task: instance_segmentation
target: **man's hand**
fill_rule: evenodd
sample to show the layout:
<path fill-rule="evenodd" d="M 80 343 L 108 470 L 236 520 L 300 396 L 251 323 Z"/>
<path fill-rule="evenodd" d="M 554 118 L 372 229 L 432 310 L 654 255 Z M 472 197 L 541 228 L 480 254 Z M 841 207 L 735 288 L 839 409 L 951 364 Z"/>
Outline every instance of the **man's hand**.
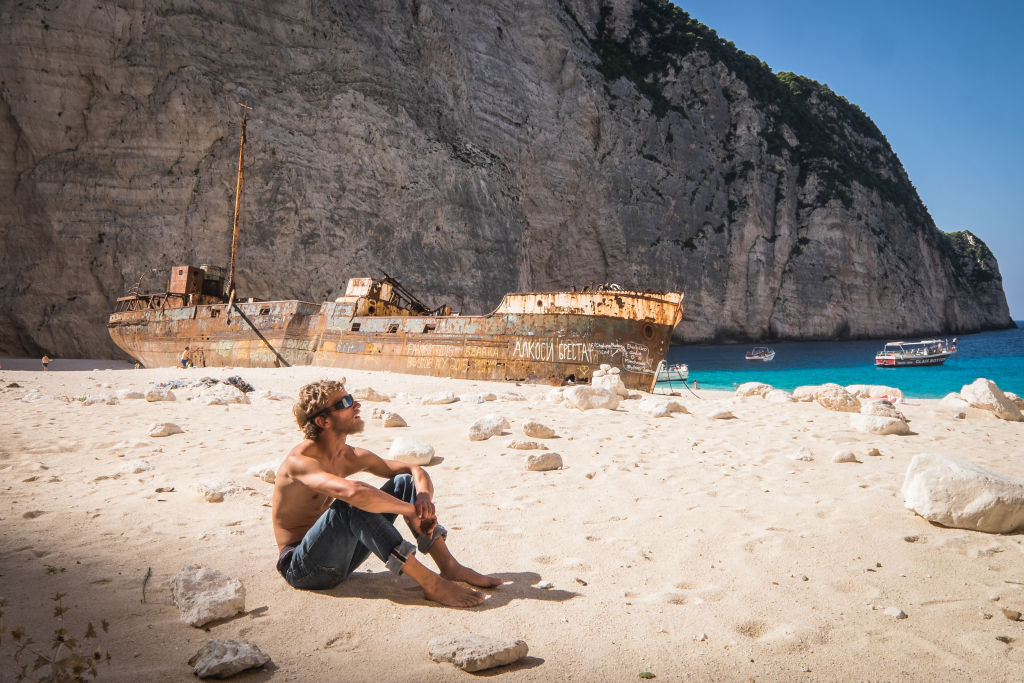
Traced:
<path fill-rule="evenodd" d="M 437 521 L 436 517 L 425 520 L 418 517 L 406 517 L 405 519 L 408 525 L 417 537 L 423 536 L 427 537 L 431 537 L 435 528 L 437 525 Z"/>
<path fill-rule="evenodd" d="M 436 512 L 429 493 L 421 492 L 416 494 L 414 503 L 417 517 L 422 521 L 433 520 L 436 524 Z"/>

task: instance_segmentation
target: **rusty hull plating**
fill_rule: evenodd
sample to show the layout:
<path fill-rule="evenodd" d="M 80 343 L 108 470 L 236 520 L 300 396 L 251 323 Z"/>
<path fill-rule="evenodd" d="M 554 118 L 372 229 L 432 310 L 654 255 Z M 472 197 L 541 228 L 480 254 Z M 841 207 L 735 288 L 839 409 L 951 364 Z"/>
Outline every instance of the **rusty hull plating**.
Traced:
<path fill-rule="evenodd" d="M 350 280 L 345 296 L 318 305 L 302 301 L 227 301 L 212 292 L 201 273 L 190 281 L 184 267 L 173 268 L 170 288 L 184 291 L 122 297 L 107 324 L 112 338 L 119 347 L 147 367 L 175 366 L 186 343 L 196 366 L 274 367 L 282 364 L 313 365 L 482 380 L 503 380 L 558 384 L 589 381 L 593 371 L 606 364 L 619 368 L 622 381 L 630 389 L 652 390 L 658 364 L 667 355 L 672 331 L 682 318 L 683 293 L 627 291 L 612 289 L 507 294 L 492 313 L 476 316 L 451 315 L 447 305 L 430 312 L 388 275 L 381 279 L 359 278 Z"/>

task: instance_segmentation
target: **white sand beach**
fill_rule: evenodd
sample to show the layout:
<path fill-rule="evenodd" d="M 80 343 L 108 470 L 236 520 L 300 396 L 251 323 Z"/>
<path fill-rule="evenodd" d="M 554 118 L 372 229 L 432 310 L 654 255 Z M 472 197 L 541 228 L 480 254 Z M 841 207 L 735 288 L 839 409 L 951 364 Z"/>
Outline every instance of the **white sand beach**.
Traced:
<path fill-rule="evenodd" d="M 238 678 L 255 681 L 458 681 L 475 676 L 429 658 L 426 643 L 437 635 L 469 633 L 527 641 L 529 655 L 513 665 L 478 674 L 510 681 L 629 681 L 648 671 L 659 680 L 1020 680 L 1024 669 L 1024 621 L 1010 621 L 1002 609 L 1024 612 L 1024 534 L 999 535 L 933 525 L 904 506 L 901 488 L 910 459 L 921 452 L 955 456 L 1012 477 L 1024 478 L 1024 426 L 971 407 L 960 420 L 937 400 L 910 400 L 896 407 L 910 420 L 911 435 L 876 436 L 851 428 L 850 415 L 814 403 L 779 403 L 704 390 L 677 398 L 690 412 L 652 418 L 644 400 L 623 400 L 618 408 L 581 411 L 545 399 L 552 388 L 308 367 L 284 369 L 87 369 L 70 370 L 57 359 L 52 370 L 0 369 L 0 579 L 7 629 L 22 625 L 36 641 L 46 641 L 54 625 L 52 595 L 64 593 L 66 627 L 78 636 L 90 621 L 98 629 L 96 644 L 112 656 L 100 669 L 100 681 L 195 680 L 187 660 L 210 638 L 248 640 L 272 658 L 272 665 Z M 278 555 L 269 520 L 272 486 L 247 470 L 279 459 L 302 438 L 290 414 L 298 388 L 310 380 L 345 377 L 350 391 L 368 387 L 392 396 L 388 403 L 361 402 L 367 429 L 349 441 L 385 456 L 394 438 L 407 435 L 431 443 L 437 455 L 429 466 L 440 520 L 450 530 L 448 545 L 468 566 L 506 579 L 479 608 L 451 610 L 426 601 L 412 579 L 392 576 L 374 556 L 335 590 L 308 593 L 290 588 L 273 568 Z M 198 629 L 182 622 L 167 584 L 186 565 L 215 568 L 243 582 L 246 612 Z M 175 388 L 175 402 L 122 398 L 115 403 L 81 401 L 160 382 L 238 375 L 254 387 L 249 404 L 206 405 L 195 388 Z M 553 427 L 557 436 L 542 443 L 563 458 L 563 470 L 527 471 L 528 451 L 506 447 L 530 419 Z M 476 419 L 492 412 L 506 417 L 512 428 L 485 441 L 469 441 L 466 428 Z M 207 502 L 196 485 L 213 480 L 235 484 L 221 502 Z M 371 416 L 375 406 L 401 414 L 409 426 L 387 429 Z M 465 398 L 446 405 L 424 405 L 420 398 L 444 390 Z M 175 422 L 184 432 L 164 437 L 147 436 L 151 424 Z M 10 640 L 0 643 L 0 671 L 13 672 Z M 850 450 L 857 462 L 833 462 L 834 454 Z M 497 399 L 478 403 L 471 396 L 489 392 Z M 724 407 L 734 419 L 710 417 Z"/>

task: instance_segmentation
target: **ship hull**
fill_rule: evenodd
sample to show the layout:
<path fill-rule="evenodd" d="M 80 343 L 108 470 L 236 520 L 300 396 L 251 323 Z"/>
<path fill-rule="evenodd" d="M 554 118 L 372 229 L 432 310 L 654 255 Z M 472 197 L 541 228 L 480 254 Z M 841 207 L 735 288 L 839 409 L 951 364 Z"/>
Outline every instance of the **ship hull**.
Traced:
<path fill-rule="evenodd" d="M 298 301 L 242 303 L 230 308 L 225 304 L 116 312 L 107 323 L 113 340 L 121 349 L 147 367 L 174 366 L 186 344 L 196 366 L 273 367 L 283 365 L 312 365 L 470 379 L 546 383 L 587 382 L 603 363 L 617 368 L 626 387 L 648 391 L 654 386 L 657 367 L 668 351 L 671 334 L 682 315 L 682 293 L 611 292 L 558 292 L 507 295 L 495 311 L 484 316 L 366 315 L 366 298 L 346 297 L 319 305 Z"/>

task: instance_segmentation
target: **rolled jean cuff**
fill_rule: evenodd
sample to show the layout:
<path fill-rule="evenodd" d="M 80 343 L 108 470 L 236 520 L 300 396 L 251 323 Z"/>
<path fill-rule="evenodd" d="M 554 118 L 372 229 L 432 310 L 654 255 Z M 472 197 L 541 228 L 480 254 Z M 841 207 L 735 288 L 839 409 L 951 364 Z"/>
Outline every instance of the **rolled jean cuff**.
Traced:
<path fill-rule="evenodd" d="M 430 536 L 417 536 L 417 544 L 418 550 L 422 553 L 428 553 L 430 549 L 438 538 L 447 538 L 448 530 L 440 524 L 437 524 Z"/>
<path fill-rule="evenodd" d="M 415 554 L 415 547 L 409 542 L 403 539 L 391 552 L 385 563 L 386 568 L 396 575 L 401 574 L 403 568 L 408 558 Z"/>

